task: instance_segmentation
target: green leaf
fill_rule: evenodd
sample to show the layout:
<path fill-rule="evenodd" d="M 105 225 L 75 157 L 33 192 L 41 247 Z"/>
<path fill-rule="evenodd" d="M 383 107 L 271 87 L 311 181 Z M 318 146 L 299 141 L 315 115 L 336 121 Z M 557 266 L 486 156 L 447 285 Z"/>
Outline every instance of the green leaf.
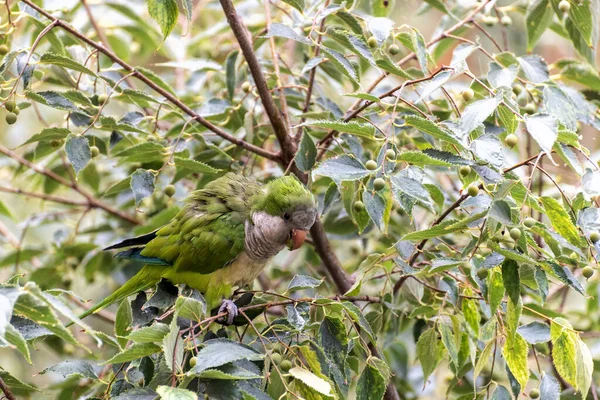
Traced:
<path fill-rule="evenodd" d="M 131 176 L 131 180 L 130 185 L 135 197 L 136 207 L 144 199 L 152 195 L 154 191 L 154 181 L 155 177 L 152 173 L 144 169 L 138 168 Z"/>
<path fill-rule="evenodd" d="M 184 13 L 189 24 L 192 20 L 193 8 L 193 0 L 181 0 L 181 1 L 183 7 Z"/>
<path fill-rule="evenodd" d="M 179 296 L 176 301 L 175 305 L 175 309 L 179 317 L 190 319 L 190 320 L 199 322 L 206 314 L 206 303 L 202 297 L 196 298 L 181 296 Z"/>
<path fill-rule="evenodd" d="M 463 298 L 462 303 L 462 310 L 465 320 L 474 333 L 477 338 L 479 335 L 479 329 L 481 318 L 478 307 L 474 299 Z M 465 291 L 465 295 L 469 296 L 473 295 L 471 291 Z"/>
<path fill-rule="evenodd" d="M 347 93 L 343 96 L 356 98 L 368 101 L 375 103 L 377 103 L 381 100 L 376 96 L 369 93 L 361 92 L 355 92 L 353 93 Z"/>
<path fill-rule="evenodd" d="M 387 226 L 390 218 L 392 203 L 391 198 L 391 194 L 388 190 L 382 191 L 374 191 L 367 189 L 364 190 L 362 197 L 367 212 L 369 216 L 374 223 L 383 233 L 387 233 Z"/>
<path fill-rule="evenodd" d="M 437 331 L 433 328 L 430 328 L 421 334 L 416 344 L 416 353 L 423 371 L 423 380 L 426 382 L 428 378 L 436 368 L 443 356 L 443 343 L 439 340 Z"/>
<path fill-rule="evenodd" d="M 527 55 L 529 56 L 518 57 L 519 63 L 528 80 L 534 83 L 543 83 L 549 80 L 549 74 L 548 67 L 544 60 L 538 55 Z"/>
<path fill-rule="evenodd" d="M 527 50 L 531 51 L 534 47 L 546 29 L 550 26 L 554 14 L 549 0 L 534 0 L 528 5 L 525 17 L 525 24 L 527 32 Z"/>
<path fill-rule="evenodd" d="M 451 233 L 457 231 L 463 230 L 470 223 L 483 217 L 487 212 L 481 212 L 483 213 L 478 213 L 459 221 L 451 220 L 446 221 L 427 229 L 421 231 L 410 233 L 404 236 L 401 240 L 407 240 L 414 241 L 433 238 Z"/>
<path fill-rule="evenodd" d="M 221 170 L 214 168 L 211 166 L 202 162 L 196 160 L 184 158 L 177 156 L 174 157 L 175 165 L 178 167 L 185 168 L 190 170 L 196 173 L 213 174 L 218 174 Z"/>
<path fill-rule="evenodd" d="M 110 196 L 114 194 L 118 193 L 124 190 L 130 189 L 130 185 L 131 177 L 127 177 L 110 185 L 106 191 L 103 195 L 103 197 L 106 196 Z"/>
<path fill-rule="evenodd" d="M 372 343 L 376 344 L 376 336 L 372 329 L 371 325 L 365 317 L 360 309 L 354 303 L 348 302 L 343 302 L 342 304 L 354 322 L 358 324 L 362 331 L 366 333 L 369 337 Z"/>
<path fill-rule="evenodd" d="M 127 336 L 127 340 L 130 340 L 137 343 L 154 343 L 161 342 L 164 338 L 169 332 L 169 326 L 165 324 L 161 323 L 155 323 L 151 326 L 143 327 L 132 332 Z"/>
<path fill-rule="evenodd" d="M 48 372 L 58 373 L 59 374 L 66 378 L 70 376 L 76 376 L 80 378 L 85 378 L 95 380 L 99 379 L 98 378 L 91 363 L 87 361 L 83 360 L 66 360 L 47 368 L 40 372 L 40 374 L 44 374 Z"/>
<path fill-rule="evenodd" d="M 575 246 L 580 247 L 585 246 L 585 243 L 576 227 L 570 218 L 569 215 L 562 205 L 555 199 L 544 195 L 540 200 L 553 227 L 557 232 Z"/>
<path fill-rule="evenodd" d="M 546 324 L 535 321 L 525 325 L 518 327 L 517 331 L 528 343 L 532 344 L 543 343 L 547 342 L 551 339 L 550 332 L 550 327 Z"/>
<path fill-rule="evenodd" d="M 121 162 L 146 162 L 159 161 L 163 160 L 166 156 L 165 148 L 161 144 L 154 142 L 144 142 L 128 147 L 114 154 L 114 157 L 118 158 L 122 158 Z"/>
<path fill-rule="evenodd" d="M 487 280 L 488 288 L 488 295 L 491 315 L 495 315 L 496 312 L 503 299 L 505 291 L 502 274 L 497 268 L 494 268 L 489 271 L 489 276 Z"/>
<path fill-rule="evenodd" d="M 594 369 L 594 363 L 590 351 L 585 343 L 581 339 L 577 339 L 576 366 L 576 386 L 582 395 L 582 399 L 586 399 L 592 382 L 592 376 Z"/>
<path fill-rule="evenodd" d="M 45 53 L 40 57 L 39 62 L 41 64 L 50 64 L 59 66 L 64 68 L 69 69 L 87 74 L 96 77 L 95 73 L 86 67 L 75 61 L 71 58 L 66 57 L 62 55 L 54 53 Z"/>
<path fill-rule="evenodd" d="M 391 74 L 407 79 L 412 79 L 412 76 L 399 67 L 390 59 L 386 56 L 387 57 L 376 60 L 376 65 L 381 69 Z"/>
<path fill-rule="evenodd" d="M 168 386 L 157 386 L 156 392 L 160 395 L 162 400 L 197 400 L 198 398 L 197 394 L 191 391 L 184 389 L 179 388 L 175 388 Z"/>
<path fill-rule="evenodd" d="M 498 102 L 496 98 L 491 98 L 487 99 L 479 100 L 469 104 L 463 112 L 460 121 L 460 130 L 466 135 L 467 135 L 485 121 L 496 109 Z"/>
<path fill-rule="evenodd" d="M 423 73 L 425 75 L 429 74 L 428 67 L 428 57 L 427 53 L 425 40 L 421 33 L 417 29 L 413 28 L 410 31 L 411 41 L 420 66 Z"/>
<path fill-rule="evenodd" d="M 404 123 L 443 141 L 454 144 L 464 149 L 464 144 L 459 138 L 455 137 L 451 131 L 444 128 L 432 121 L 418 116 L 409 114 L 409 115 L 404 116 Z"/>
<path fill-rule="evenodd" d="M 308 172 L 315 164 L 317 155 L 317 149 L 313 140 L 308 134 L 309 133 L 304 133 L 297 152 L 295 160 L 296 164 L 300 170 L 304 172 Z"/>
<path fill-rule="evenodd" d="M 356 390 L 356 400 L 379 400 L 383 398 L 386 390 L 386 382 L 379 369 L 369 364 L 367 364 L 363 370 L 358 380 Z"/>
<path fill-rule="evenodd" d="M 73 111 L 79 113 L 83 113 L 72 101 L 68 99 L 60 93 L 55 91 L 50 91 L 34 92 L 30 90 L 26 90 L 26 97 L 41 104 L 43 104 L 56 109 L 68 111 Z"/>
<path fill-rule="evenodd" d="M 267 38 L 276 37 L 280 37 L 296 41 L 300 43 L 311 45 L 311 41 L 307 38 L 297 33 L 290 27 L 286 25 L 279 23 L 273 23 L 269 25 L 267 33 L 264 37 Z"/>
<path fill-rule="evenodd" d="M 560 400 L 561 386 L 553 376 L 546 373 L 542 372 L 542 377 L 540 387 L 540 398 L 546 400 Z"/>
<path fill-rule="evenodd" d="M 21 391 L 30 392 L 35 391 L 39 392 L 40 390 L 36 387 L 23 382 L 17 378 L 13 376 L 8 372 L 4 370 L 0 367 L 0 377 L 9 388 L 15 391 L 17 390 Z"/>
<path fill-rule="evenodd" d="M 177 374 L 182 372 L 182 368 L 184 353 L 184 345 L 185 347 L 184 339 L 180 337 L 180 330 L 175 318 L 170 327 L 170 332 L 163 338 L 162 347 L 165 357 L 165 361 L 170 371 Z"/>
<path fill-rule="evenodd" d="M 515 133 L 518 126 L 519 122 L 516 115 L 512 112 L 504 105 L 500 105 L 497 109 L 498 116 L 503 126 L 505 127 L 508 134 Z"/>
<path fill-rule="evenodd" d="M 203 343 L 204 347 L 198 352 L 197 359 L 197 364 L 186 374 L 194 376 L 205 370 L 214 368 L 238 360 L 243 360 L 258 361 L 263 359 L 264 355 L 260 353 L 248 346 L 238 342 L 226 339 L 219 338 L 209 340 Z"/>
<path fill-rule="evenodd" d="M 137 66 L 136 70 L 140 72 L 155 84 L 174 96 L 176 96 L 174 89 L 165 81 L 159 76 L 154 73 L 153 71 L 143 67 Z"/>
<path fill-rule="evenodd" d="M 478 358 L 474 368 L 474 373 L 473 371 L 475 381 L 480 374 L 483 369 L 487 364 L 493 349 L 496 343 L 496 336 L 486 343 Z"/>
<path fill-rule="evenodd" d="M 7 324 L 5 328 L 4 336 L 2 333 L 2 329 L 0 326 L 0 343 L 2 343 L 2 335 L 7 342 L 15 347 L 25 358 L 29 364 L 32 364 L 28 343 L 19 331 L 13 325 Z"/>
<path fill-rule="evenodd" d="M 576 335 L 570 331 L 564 330 L 562 332 L 557 338 L 553 338 L 552 358 L 557 371 L 566 382 L 577 388 L 577 364 L 576 366 L 577 348 L 578 348 Z"/>
<path fill-rule="evenodd" d="M 401 162 L 399 161 L 405 162 L 412 165 L 423 166 L 435 166 L 448 167 L 453 165 L 448 162 L 434 158 L 422 152 L 418 151 L 406 151 L 401 153 L 397 156 L 396 161 Z"/>
<path fill-rule="evenodd" d="M 577 130 L 578 111 L 576 106 L 561 88 L 554 86 L 546 86 L 543 91 L 544 105 L 548 113 L 555 118 L 567 129 L 573 131 Z"/>
<path fill-rule="evenodd" d="M 509 297 L 513 303 L 518 304 L 520 300 L 520 283 L 519 268 L 517 264 L 514 260 L 506 260 L 502 265 L 502 275 L 504 286 Z"/>
<path fill-rule="evenodd" d="M 581 35 L 582 40 L 590 47 L 592 47 L 596 44 L 592 42 L 592 35 L 594 28 L 594 21 L 592 7 L 592 1 L 589 0 L 585 0 L 580 3 L 574 3 L 570 9 L 568 17 L 569 19 L 575 26 Z"/>
<path fill-rule="evenodd" d="M 323 283 L 323 279 L 317 279 L 310 276 L 304 275 L 295 275 L 289 283 L 285 293 L 304 289 L 315 288 L 319 286 Z"/>
<path fill-rule="evenodd" d="M 578 62 L 572 62 L 561 70 L 561 77 L 568 80 L 581 84 L 594 91 L 600 91 L 600 74 L 591 65 Z"/>
<path fill-rule="evenodd" d="M 161 347 L 153 343 L 134 343 L 133 345 L 121 352 L 117 354 L 108 360 L 99 365 L 114 364 L 118 364 L 126 362 L 135 360 L 162 351 Z"/>
<path fill-rule="evenodd" d="M 344 181 L 357 180 L 365 177 L 371 174 L 371 171 L 366 168 L 360 161 L 353 157 L 346 155 L 328 159 L 318 165 L 313 171 L 313 175 L 319 175 L 329 177 L 336 181 Z"/>
<path fill-rule="evenodd" d="M 114 332 L 117 338 L 117 340 L 122 347 L 126 346 L 128 341 L 126 338 L 130 331 L 133 322 L 132 309 L 130 304 L 128 300 L 124 299 L 119 306 L 116 314 L 115 319 Z"/>
<path fill-rule="evenodd" d="M 456 340 L 454 335 L 450 327 L 444 323 L 440 323 L 439 326 L 442 341 L 447 350 L 451 360 L 456 367 L 458 364 L 458 348 Z"/>
<path fill-rule="evenodd" d="M 528 350 L 528 344 L 517 332 L 513 335 L 508 335 L 502 350 L 502 353 L 506 361 L 508 367 L 523 389 L 525 387 L 529 379 L 530 374 L 527 360 Z"/>
<path fill-rule="evenodd" d="M 88 139 L 83 136 L 79 136 L 69 135 L 66 140 L 65 149 L 68 158 L 76 173 L 77 174 L 87 165 L 91 158 L 91 153 Z"/>
<path fill-rule="evenodd" d="M 53 127 L 51 128 L 45 128 L 39 133 L 35 134 L 24 143 L 21 146 L 36 142 L 48 142 L 54 140 L 62 140 L 66 138 L 71 132 L 65 128 Z"/>
<path fill-rule="evenodd" d="M 175 0 L 148 0 L 147 4 L 149 15 L 158 23 L 163 34 L 163 41 L 172 32 L 177 22 L 177 18 L 179 14 L 179 9 Z"/>
<path fill-rule="evenodd" d="M 303 10 L 305 6 L 304 1 L 305 0 L 282 0 L 286 3 L 290 5 L 296 9 L 301 13 L 303 13 Z"/>
<path fill-rule="evenodd" d="M 298 379 L 309 387 L 313 389 L 317 392 L 324 395 L 328 396 L 332 395 L 331 389 L 331 385 L 327 381 L 323 379 L 311 372 L 303 368 L 299 367 L 294 367 L 289 370 L 289 374 L 296 379 Z"/>
<path fill-rule="evenodd" d="M 375 130 L 374 124 L 362 123 L 354 121 L 347 122 L 341 121 L 319 120 L 309 120 L 302 125 L 305 126 L 310 126 L 334 130 L 344 133 L 348 133 L 353 135 L 370 139 L 374 138 Z"/>
<path fill-rule="evenodd" d="M 336 51 L 325 46 L 321 46 L 322 50 L 330 56 L 329 59 L 335 66 L 338 70 L 351 79 L 353 82 L 358 84 L 359 80 L 358 74 L 355 68 L 351 62 L 342 54 Z"/>
<path fill-rule="evenodd" d="M 237 58 L 239 51 L 235 50 L 228 55 L 225 63 L 226 67 L 226 81 L 229 98 L 230 100 L 233 98 L 235 89 L 236 81 L 236 75 L 235 66 Z"/>

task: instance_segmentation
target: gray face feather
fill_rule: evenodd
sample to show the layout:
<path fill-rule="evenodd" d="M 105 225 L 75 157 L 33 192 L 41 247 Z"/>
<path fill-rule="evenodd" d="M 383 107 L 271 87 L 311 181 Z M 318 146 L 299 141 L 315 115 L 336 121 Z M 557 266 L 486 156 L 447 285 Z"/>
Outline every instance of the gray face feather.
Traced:
<path fill-rule="evenodd" d="M 316 208 L 304 208 L 295 210 L 292 214 L 288 214 L 288 218 L 270 215 L 264 212 L 257 212 L 252 215 L 252 221 L 247 221 L 245 225 L 245 245 L 246 251 L 252 259 L 269 259 L 278 253 L 283 249 L 290 238 L 292 229 L 309 230 L 316 218 L 317 212 Z"/>

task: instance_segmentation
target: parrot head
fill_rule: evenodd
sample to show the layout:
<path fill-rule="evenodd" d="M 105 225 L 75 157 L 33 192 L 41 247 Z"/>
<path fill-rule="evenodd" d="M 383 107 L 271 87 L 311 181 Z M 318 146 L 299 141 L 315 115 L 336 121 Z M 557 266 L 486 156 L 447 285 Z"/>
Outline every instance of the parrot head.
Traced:
<path fill-rule="evenodd" d="M 274 235 L 273 240 L 285 243 L 290 250 L 294 250 L 300 247 L 305 240 L 307 232 L 313 224 L 317 215 L 316 203 L 314 197 L 298 179 L 292 176 L 285 176 L 272 180 L 267 184 L 252 208 L 252 214 L 267 214 L 273 226 L 270 230 Z"/>

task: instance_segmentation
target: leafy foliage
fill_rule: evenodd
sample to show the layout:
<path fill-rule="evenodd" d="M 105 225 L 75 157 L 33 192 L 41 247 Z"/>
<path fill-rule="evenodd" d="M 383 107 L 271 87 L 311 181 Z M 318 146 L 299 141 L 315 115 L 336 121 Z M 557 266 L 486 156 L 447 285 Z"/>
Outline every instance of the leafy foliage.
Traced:
<path fill-rule="evenodd" d="M 157 0 L 71 5 L 59 12 L 25 0 L 7 3 L 0 11 L 0 105 L 8 126 L 1 129 L 0 160 L 0 388 L 20 398 L 36 398 L 42 390 L 58 398 L 173 399 L 217 398 L 222 399 L 396 399 L 400 398 L 511 399 L 537 389 L 542 399 L 597 398 L 599 321 L 597 260 L 600 249 L 600 171 L 589 148 L 600 129 L 600 78 L 595 63 L 600 21 L 600 1 L 527 0 L 509 5 L 486 0 L 480 2 L 424 0 L 418 12 L 436 32 L 428 37 L 403 16 L 405 6 L 397 1 L 343 2 L 288 0 L 275 4 Z M 111 292 L 142 267 L 139 262 L 114 258 L 102 248 L 124 236 L 148 234 L 168 223 L 179 212 L 185 195 L 230 171 L 264 180 L 286 173 L 297 175 L 319 199 L 319 218 L 311 230 L 311 245 L 277 256 L 260 278 L 261 290 L 241 289 L 236 299 L 240 312 L 232 326 L 220 326 L 217 310 L 208 309 L 201 292 L 166 282 L 82 321 L 77 314 Z M 544 50 L 549 37 L 574 51 L 568 59 Z"/>

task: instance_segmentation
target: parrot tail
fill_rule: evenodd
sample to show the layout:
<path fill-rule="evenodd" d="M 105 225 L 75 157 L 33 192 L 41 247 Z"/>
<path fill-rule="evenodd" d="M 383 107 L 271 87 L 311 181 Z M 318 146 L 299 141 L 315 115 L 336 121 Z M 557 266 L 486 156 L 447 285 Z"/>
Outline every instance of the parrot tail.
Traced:
<path fill-rule="evenodd" d="M 114 303 L 122 300 L 138 292 L 152 288 L 160 281 L 162 273 L 162 268 L 146 265 L 139 272 L 113 293 L 97 304 L 80 315 L 79 318 L 82 319 Z M 73 324 L 71 322 L 65 326 L 67 327 Z"/>

